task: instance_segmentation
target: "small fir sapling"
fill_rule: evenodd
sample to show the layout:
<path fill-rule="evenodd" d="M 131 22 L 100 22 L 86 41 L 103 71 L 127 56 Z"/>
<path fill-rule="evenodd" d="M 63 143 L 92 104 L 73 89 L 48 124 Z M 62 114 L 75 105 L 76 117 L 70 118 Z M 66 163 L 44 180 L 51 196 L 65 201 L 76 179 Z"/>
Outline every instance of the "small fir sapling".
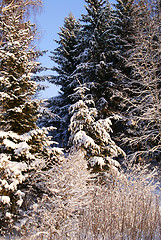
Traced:
<path fill-rule="evenodd" d="M 69 145 L 72 146 L 71 150 L 78 149 L 82 149 L 82 151 L 85 151 L 85 155 L 90 167 L 94 169 L 98 168 L 102 171 L 107 169 L 116 170 L 119 166 L 119 162 L 113 159 L 121 155 L 126 156 L 121 148 L 117 146 L 115 142 L 111 139 L 110 132 L 112 132 L 111 124 L 112 126 L 111 118 L 116 118 L 117 116 L 110 117 L 105 119 L 101 119 L 97 120 L 98 111 L 95 107 L 95 103 L 92 99 L 88 99 L 88 95 L 85 95 L 87 88 L 83 86 L 75 88 L 75 96 L 79 96 L 80 100 L 79 100 L 69 108 L 69 111 L 71 116 L 69 130 L 70 132 Z"/>

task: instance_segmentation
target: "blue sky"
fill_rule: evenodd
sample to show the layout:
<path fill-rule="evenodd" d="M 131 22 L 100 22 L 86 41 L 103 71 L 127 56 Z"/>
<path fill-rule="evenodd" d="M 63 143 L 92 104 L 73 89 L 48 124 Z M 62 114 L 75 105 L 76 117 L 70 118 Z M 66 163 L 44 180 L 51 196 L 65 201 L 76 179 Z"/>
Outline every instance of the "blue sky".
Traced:
<path fill-rule="evenodd" d="M 84 0 L 44 0 L 43 6 L 41 12 L 36 18 L 36 22 L 38 29 L 40 32 L 40 38 L 36 43 L 38 49 L 41 50 L 48 50 L 48 53 L 44 56 L 39 59 L 43 66 L 50 67 L 52 67 L 54 63 L 50 60 L 49 55 L 50 55 L 50 51 L 54 50 L 57 46 L 53 39 L 58 39 L 58 34 L 56 34 L 60 31 L 60 27 L 63 26 L 64 20 L 64 18 L 68 16 L 71 11 L 77 20 L 78 19 L 80 18 L 82 13 L 86 13 L 86 11 L 84 7 L 86 4 Z M 49 88 L 44 91 L 41 92 L 41 96 L 42 98 L 46 98 L 51 97 L 57 95 L 59 88 L 55 86 L 52 84 L 46 84 L 44 85 L 49 85 Z M 43 74 L 48 74 L 52 73 L 48 71 Z M 113 0 L 109 1 L 111 2 L 111 3 L 115 1 Z"/>

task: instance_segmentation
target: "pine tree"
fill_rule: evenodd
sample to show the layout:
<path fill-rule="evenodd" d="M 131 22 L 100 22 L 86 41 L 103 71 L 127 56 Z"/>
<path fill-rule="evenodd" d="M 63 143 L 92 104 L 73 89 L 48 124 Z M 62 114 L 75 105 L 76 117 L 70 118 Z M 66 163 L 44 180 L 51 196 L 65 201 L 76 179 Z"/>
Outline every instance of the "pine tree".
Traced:
<path fill-rule="evenodd" d="M 129 79 L 129 72 L 132 70 L 126 66 L 128 55 L 127 56 L 128 50 L 132 48 L 134 43 L 133 10 L 134 6 L 132 1 L 118 1 L 115 11 L 111 9 L 108 1 L 91 1 L 86 0 L 87 6 L 86 5 L 87 14 L 82 16 L 82 26 L 81 33 L 82 35 L 81 52 L 77 58 L 80 61 L 74 74 L 75 78 L 78 78 L 82 83 L 86 83 L 88 88 L 90 89 L 90 93 L 96 104 L 96 107 L 99 112 L 99 118 L 106 118 L 114 113 L 121 114 L 121 110 L 125 108 L 123 99 L 124 97 L 124 85 Z M 123 124 L 117 121 L 117 126 L 114 127 L 120 131 L 124 130 Z"/>
<path fill-rule="evenodd" d="M 82 33 L 82 42 L 80 45 L 80 53 L 78 57 L 80 63 L 77 67 L 74 76 L 79 79 L 81 83 L 86 83 L 90 89 L 101 117 L 105 117 L 109 115 L 113 112 L 119 113 L 124 105 L 122 101 L 123 97 L 123 87 L 124 83 L 129 77 L 130 68 L 126 66 L 128 50 L 133 46 L 134 42 L 133 11 L 134 6 L 133 1 L 118 1 L 115 11 L 111 9 L 108 1 L 99 0 L 91 1 L 86 0 L 87 5 L 86 6 L 87 14 L 82 16 L 81 20 L 82 24 L 81 35 Z"/>
<path fill-rule="evenodd" d="M 120 146 L 121 143 L 123 148 L 126 152 L 130 151 L 126 144 L 122 144 L 122 137 L 124 135 L 128 136 L 130 130 L 129 122 L 127 118 L 127 111 L 128 105 L 126 101 L 125 102 L 126 97 L 130 94 L 129 86 L 134 87 L 132 83 L 133 81 L 133 66 L 128 64 L 130 60 L 131 53 L 135 47 L 136 25 L 135 23 L 138 17 L 136 11 L 137 6 L 136 1 L 132 0 L 117 0 L 115 4 L 113 4 L 113 8 L 112 17 L 113 20 L 111 26 L 111 47 L 112 45 L 111 56 L 112 68 L 111 75 L 108 80 L 109 84 L 107 85 L 106 92 L 106 98 L 108 101 L 110 110 L 122 116 L 118 121 L 113 121 L 113 128 L 114 132 L 113 136 L 115 140 Z M 135 97 L 134 96 L 131 91 L 131 97 Z"/>
<path fill-rule="evenodd" d="M 80 29 L 80 24 L 70 12 L 69 17 L 64 18 L 64 23 L 63 27 L 60 28 L 61 32 L 58 33 L 60 40 L 56 40 L 54 41 L 58 44 L 58 48 L 55 49 L 54 52 L 50 52 L 54 55 L 51 56 L 51 60 L 53 60 L 56 64 L 57 62 L 57 66 L 53 67 L 52 70 L 57 72 L 58 76 L 53 77 L 51 81 L 52 82 L 56 84 L 61 86 L 61 91 L 65 96 L 66 97 L 72 93 L 70 92 L 73 92 L 72 88 L 69 87 L 69 84 L 71 84 L 71 78 L 70 80 L 71 75 L 75 70 L 77 65 L 76 56 L 77 53 L 75 47 L 79 42 L 78 41 L 78 36 Z"/>
<path fill-rule="evenodd" d="M 126 61 L 126 55 L 129 49 L 132 49 L 135 42 L 134 34 L 135 32 L 134 23 L 133 25 L 134 19 L 134 11 L 135 7 L 134 0 L 119 0 L 115 1 L 118 3 L 114 4 L 114 8 L 115 6 L 114 14 L 115 20 L 113 28 L 116 39 L 115 40 L 116 48 L 119 52 L 120 60 L 124 57 Z"/>
<path fill-rule="evenodd" d="M 122 48 L 121 44 L 126 40 L 118 41 L 120 37 L 116 37 L 115 27 L 118 23 L 114 17 L 108 1 L 98 0 L 91 1 L 86 0 L 87 5 L 86 6 L 87 14 L 82 16 L 81 20 L 82 24 L 78 31 L 74 43 L 72 38 L 72 45 L 70 39 L 69 39 L 72 34 L 72 28 L 67 26 L 67 21 L 62 29 L 60 36 L 59 46 L 54 53 L 53 60 L 59 65 L 52 70 L 56 70 L 58 74 L 52 81 L 61 85 L 62 94 L 51 102 L 55 109 L 55 113 L 58 113 L 59 117 L 63 120 L 61 125 L 60 120 L 56 119 L 57 126 L 59 130 L 64 127 L 67 129 L 67 125 L 65 123 L 69 124 L 69 117 L 67 113 L 67 109 L 74 101 L 75 96 L 72 97 L 74 87 L 79 86 L 79 82 L 86 83 L 94 100 L 96 103 L 97 110 L 99 110 L 99 116 L 105 118 L 113 112 L 120 112 L 120 103 L 122 99 L 122 82 L 121 67 L 125 66 L 125 61 L 122 55 L 124 51 L 120 52 L 118 51 L 118 47 Z M 128 24 L 129 16 L 131 14 L 132 2 L 129 7 L 127 3 L 127 12 L 126 20 L 124 24 L 125 29 Z M 68 136 L 66 130 L 64 135 Z M 58 107 L 55 108 L 56 102 Z M 120 57 L 122 62 L 120 65 Z M 132 28 L 130 24 L 129 29 Z M 70 62 L 72 58 L 74 61 Z"/>

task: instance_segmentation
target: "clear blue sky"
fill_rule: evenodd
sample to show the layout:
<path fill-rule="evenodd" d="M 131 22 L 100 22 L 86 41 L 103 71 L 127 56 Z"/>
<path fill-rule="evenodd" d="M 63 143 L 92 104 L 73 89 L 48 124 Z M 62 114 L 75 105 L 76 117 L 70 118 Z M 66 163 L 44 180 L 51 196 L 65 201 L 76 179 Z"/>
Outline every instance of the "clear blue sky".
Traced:
<path fill-rule="evenodd" d="M 52 67 L 54 63 L 50 60 L 49 56 L 51 51 L 55 49 L 57 45 L 54 41 L 54 39 L 58 39 L 58 34 L 56 34 L 60 31 L 60 27 L 62 27 L 64 22 L 64 18 L 68 16 L 70 12 L 74 15 L 76 19 L 80 18 L 82 13 L 86 13 L 86 11 L 84 7 L 86 4 L 84 0 L 43 0 L 43 5 L 41 13 L 36 17 L 37 23 L 36 23 L 38 28 L 41 33 L 40 38 L 38 42 L 36 42 L 38 49 L 42 50 L 46 50 L 50 51 L 45 56 L 40 58 L 39 60 L 42 64 L 44 66 L 48 67 Z M 59 88 L 53 85 L 49 85 L 51 86 L 45 91 L 41 92 L 42 99 L 43 98 L 45 98 L 57 95 L 58 89 Z M 110 4 L 114 2 L 114 0 L 110 0 Z M 50 72 L 46 72 L 43 74 L 50 74 Z"/>

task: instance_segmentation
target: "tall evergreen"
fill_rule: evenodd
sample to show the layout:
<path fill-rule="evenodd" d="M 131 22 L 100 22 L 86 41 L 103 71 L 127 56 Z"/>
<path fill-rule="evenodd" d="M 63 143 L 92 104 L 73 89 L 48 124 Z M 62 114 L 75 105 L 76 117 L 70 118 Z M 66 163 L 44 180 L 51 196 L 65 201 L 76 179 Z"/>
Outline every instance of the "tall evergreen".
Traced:
<path fill-rule="evenodd" d="M 50 81 L 60 86 L 60 91 L 61 89 L 62 94 L 64 94 L 64 98 L 71 94 L 73 89 L 69 86 L 72 82 L 71 77 L 72 73 L 76 70 L 77 63 L 76 58 L 77 53 L 76 48 L 79 42 L 78 41 L 78 36 L 80 29 L 80 24 L 70 12 L 69 17 L 65 18 L 63 27 L 60 28 L 61 31 L 58 33 L 59 37 L 59 40 L 55 40 L 55 41 L 58 45 L 58 47 L 52 52 L 51 60 L 53 60 L 57 65 L 52 68 L 52 70 L 57 72 L 58 75 L 53 77 Z"/>
<path fill-rule="evenodd" d="M 69 114 L 68 109 L 72 101 L 69 95 L 73 93 L 73 89 L 77 86 L 78 83 L 76 78 L 73 78 L 73 74 L 77 67 L 78 61 L 76 57 L 78 55 L 78 51 L 77 47 L 79 44 L 80 38 L 79 33 L 80 35 L 80 24 L 71 13 L 69 16 L 65 18 L 63 27 L 60 28 L 61 31 L 58 34 L 60 39 L 55 42 L 59 45 L 52 53 L 51 59 L 57 64 L 51 69 L 57 73 L 57 74 L 50 79 L 50 83 L 51 82 L 59 86 L 60 86 L 59 96 L 49 100 L 49 106 L 52 111 L 58 116 L 52 122 L 53 125 L 57 127 L 57 131 L 58 133 L 57 137 L 63 145 L 63 141 L 67 142 L 66 140 L 68 135 L 67 131 L 69 123 Z"/>
<path fill-rule="evenodd" d="M 110 28 L 111 14 L 110 7 L 108 1 L 99 0 L 91 1 L 86 0 L 87 6 L 86 5 L 87 14 L 82 16 L 81 25 L 76 21 L 72 15 L 65 19 L 64 25 L 59 34 L 60 40 L 56 42 L 60 45 L 58 47 L 53 53 L 52 59 L 57 63 L 57 66 L 53 68 L 59 75 L 54 77 L 51 81 L 61 86 L 61 92 L 59 97 L 49 100 L 54 107 L 54 112 L 61 118 L 56 120 L 56 126 L 58 129 L 60 135 L 62 129 L 62 133 L 66 129 L 61 138 L 63 138 L 65 142 L 68 137 L 67 130 L 69 123 L 68 107 L 77 100 L 73 89 L 79 85 L 79 83 L 86 84 L 91 89 L 90 94 L 92 94 L 95 101 L 99 101 L 97 105 L 99 105 L 100 111 L 105 107 L 107 107 L 107 101 L 103 97 L 103 93 L 104 87 L 102 83 L 107 81 L 110 64 L 106 53 L 110 50 L 106 40 Z"/>
<path fill-rule="evenodd" d="M 117 51 L 118 49 L 118 53 L 120 57 L 120 61 L 123 57 L 126 60 L 128 50 L 133 48 L 135 41 L 134 34 L 135 36 L 134 20 L 135 16 L 134 15 L 134 11 L 135 7 L 134 0 L 116 0 L 116 4 L 114 4 L 114 9 L 115 7 L 114 14 L 114 22 L 113 29 L 115 36 L 115 47 Z"/>
<path fill-rule="evenodd" d="M 57 161 L 57 149 L 50 147 L 53 143 L 48 135 L 49 128 L 39 129 L 36 123 L 39 115 L 38 112 L 41 100 L 35 100 L 34 96 L 36 89 L 36 83 L 31 78 L 32 72 L 37 67 L 36 56 L 37 54 L 33 47 L 32 42 L 35 36 L 35 27 L 29 21 L 25 20 L 28 6 L 25 5 L 26 1 L 21 0 L 17 2 L 12 9 L 9 3 L 4 6 L 8 7 L 0 16 L 0 101 L 0 185 L 0 234 L 3 230 L 7 231 L 10 230 L 11 224 L 21 216 L 22 217 L 25 206 L 32 204 L 27 201 L 25 193 L 30 185 L 36 191 L 43 190 L 39 183 L 39 179 L 32 179 L 32 176 L 35 171 L 49 167 L 49 163 Z M 31 6 L 32 8 L 32 2 L 30 2 Z"/>
<path fill-rule="evenodd" d="M 86 6 L 87 14 L 83 14 L 81 19 L 82 25 L 81 33 L 82 37 L 82 41 L 80 47 L 81 51 L 78 57 L 80 62 L 77 68 L 75 75 L 80 81 L 81 83 L 85 83 L 90 89 L 94 99 L 96 102 L 103 97 L 103 90 L 108 77 L 110 65 L 109 53 L 110 49 L 109 44 L 107 41 L 109 34 L 110 30 L 111 16 L 111 10 L 108 1 L 98 0 L 86 0 Z"/>
<path fill-rule="evenodd" d="M 21 15 L 20 15 L 16 12 L 9 16 L 1 16 L 1 26 L 2 44 L 0 50 L 0 88 L 1 96 L 0 94 L 1 111 L 0 115 L 1 123 L 1 129 L 10 130 L 15 132 L 19 134 L 22 134 L 36 127 L 36 125 L 38 106 L 39 105 L 36 100 L 33 100 L 33 96 L 36 90 L 36 84 L 31 79 L 31 74 L 34 68 L 38 64 L 33 60 L 36 55 L 34 51 L 30 46 L 31 42 L 33 39 L 33 34 L 30 34 L 32 30 L 34 34 L 34 26 L 29 23 L 30 22 L 22 23 L 21 16 L 23 13 L 23 9 Z"/>
<path fill-rule="evenodd" d="M 129 55 L 130 57 L 130 52 L 133 48 L 135 45 L 135 33 L 134 20 L 135 16 L 134 11 L 135 7 L 134 0 L 116 0 L 116 4 L 114 4 L 114 8 L 112 16 L 113 16 L 112 31 L 112 39 L 113 45 L 112 54 L 113 70 L 114 68 L 113 77 L 111 82 L 111 86 L 109 89 L 111 92 L 111 98 L 110 98 L 112 105 L 112 109 L 114 108 L 115 110 L 120 112 L 124 110 L 123 98 L 125 97 L 126 93 L 125 89 L 126 84 L 130 81 L 132 69 L 131 67 L 127 66 Z"/>
<path fill-rule="evenodd" d="M 82 35 L 81 52 L 79 55 L 80 62 L 75 73 L 75 77 L 79 79 L 81 83 L 85 83 L 91 89 L 91 93 L 94 99 L 102 117 L 105 117 L 112 112 L 120 112 L 122 107 L 123 91 L 123 84 L 128 79 L 131 69 L 126 66 L 128 59 L 128 50 L 132 48 L 134 43 L 133 11 L 134 6 L 133 1 L 118 1 L 114 10 L 111 9 L 108 1 L 99 0 L 91 1 L 86 0 L 86 6 L 87 14 L 83 14 L 81 19 L 82 25 L 81 33 Z"/>
<path fill-rule="evenodd" d="M 90 94 L 96 103 L 96 106 L 99 111 L 99 116 L 104 118 L 108 116 L 113 112 L 120 112 L 120 100 L 122 97 L 122 88 L 120 74 L 122 65 L 125 67 L 125 57 L 120 55 L 124 53 L 118 50 L 118 47 L 122 48 L 120 37 L 117 37 L 116 29 L 117 22 L 120 15 L 118 16 L 117 20 L 111 9 L 108 1 L 98 0 L 86 0 L 86 6 L 87 14 L 83 14 L 81 20 L 81 28 L 75 28 L 71 17 L 65 20 L 64 26 L 59 34 L 60 38 L 57 42 L 59 46 L 53 53 L 52 59 L 59 65 L 53 68 L 59 75 L 50 80 L 61 86 L 61 92 L 60 97 L 55 98 L 51 101 L 51 105 L 55 106 L 58 102 L 58 108 L 55 108 L 55 112 L 61 117 L 63 125 L 59 120 L 57 126 L 59 130 L 63 127 L 67 128 L 66 122 L 69 124 L 69 117 L 67 114 L 67 108 L 76 101 L 73 89 L 81 83 L 86 85 L 90 90 Z M 127 8 L 126 21 L 131 13 L 132 3 Z M 123 28 L 125 29 L 129 23 L 125 21 Z M 129 33 L 128 31 L 123 37 L 129 38 L 125 35 Z M 75 29 L 74 34 L 72 29 Z"/>

